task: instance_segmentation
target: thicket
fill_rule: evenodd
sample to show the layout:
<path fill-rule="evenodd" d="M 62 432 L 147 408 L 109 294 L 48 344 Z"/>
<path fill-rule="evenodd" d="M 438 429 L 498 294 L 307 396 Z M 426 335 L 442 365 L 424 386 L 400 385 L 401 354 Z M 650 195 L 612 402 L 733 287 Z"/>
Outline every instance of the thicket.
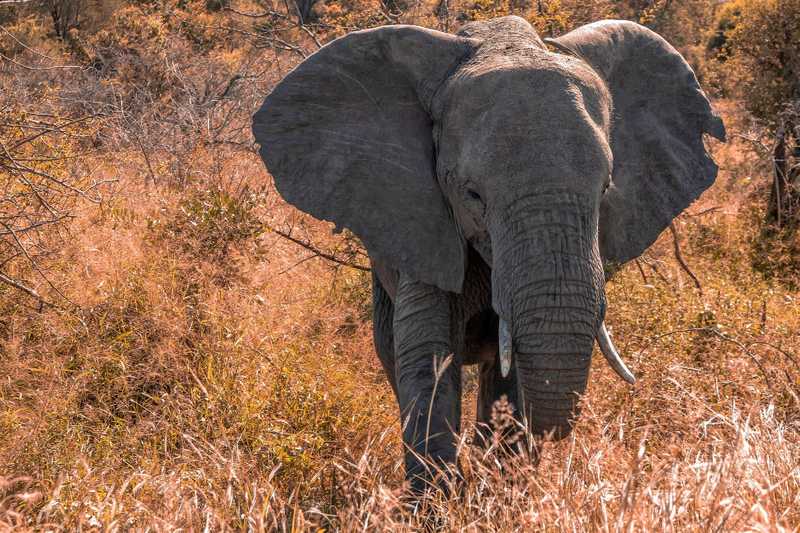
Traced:
<path fill-rule="evenodd" d="M 721 93 L 739 99 L 761 127 L 747 135 L 771 163 L 773 175 L 762 223 L 763 229 L 753 241 L 753 264 L 767 276 L 795 285 L 800 273 L 800 236 L 797 231 L 800 224 L 800 47 L 800 3 L 795 0 L 735 0 L 721 5 L 716 16 L 715 29 L 710 34 L 706 48 L 709 58 L 707 70 L 709 80 Z"/>

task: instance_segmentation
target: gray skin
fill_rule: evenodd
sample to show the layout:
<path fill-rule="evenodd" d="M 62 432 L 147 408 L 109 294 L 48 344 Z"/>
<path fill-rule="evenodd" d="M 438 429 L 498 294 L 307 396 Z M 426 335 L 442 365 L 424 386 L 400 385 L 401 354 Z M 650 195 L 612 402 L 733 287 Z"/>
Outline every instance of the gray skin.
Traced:
<path fill-rule="evenodd" d="M 718 169 L 703 147 L 704 132 L 724 141 L 724 126 L 712 109 L 689 65 L 666 41 L 648 29 L 627 21 L 603 21 L 585 26 L 545 44 L 527 22 L 517 16 L 467 24 L 455 36 L 413 26 L 390 26 L 352 33 L 332 42 L 304 61 L 280 82 L 254 117 L 253 130 L 264 161 L 284 199 L 309 214 L 350 229 L 361 238 L 373 263 L 374 345 L 400 405 L 408 477 L 418 489 L 430 478 L 423 460 L 447 465 L 455 463 L 454 435 L 460 431 L 462 365 L 481 364 L 478 421 L 487 422 L 493 401 L 506 394 L 532 433 L 563 438 L 571 431 L 588 378 L 591 354 L 606 308 L 604 282 L 619 266 L 640 255 L 681 211 L 713 183 Z M 513 362 L 509 377 L 501 376 L 498 359 L 498 321 L 506 322 L 512 337 Z"/>

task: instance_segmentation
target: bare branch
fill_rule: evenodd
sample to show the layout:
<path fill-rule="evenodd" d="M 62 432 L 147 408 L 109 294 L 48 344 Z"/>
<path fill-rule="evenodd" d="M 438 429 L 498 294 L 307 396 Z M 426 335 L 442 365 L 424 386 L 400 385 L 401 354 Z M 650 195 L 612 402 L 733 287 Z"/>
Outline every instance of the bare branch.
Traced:
<path fill-rule="evenodd" d="M 671 222 L 669 226 L 673 239 L 674 254 L 680 266 L 692 279 L 696 287 L 702 295 L 703 289 L 698 279 L 688 266 L 682 254 L 679 242 L 679 236 L 676 228 L 674 222 Z"/>
<path fill-rule="evenodd" d="M 66 219 L 74 217 L 73 215 L 65 214 L 52 219 L 42 220 L 31 224 L 25 227 L 15 229 L 14 231 L 18 234 L 22 234 L 47 225 L 54 224 Z M 8 230 L 4 231 L 0 231 L 0 236 L 12 235 L 12 232 Z"/>
<path fill-rule="evenodd" d="M 0 272 L 0 282 L 4 283 L 16 289 L 21 291 L 38 300 L 42 302 L 43 298 L 35 290 L 27 286 Z"/>
<path fill-rule="evenodd" d="M 23 254 L 31 265 L 41 277 L 62 299 L 74 305 L 72 301 L 57 288 L 50 280 L 41 269 L 36 261 L 32 258 L 27 249 L 20 240 L 15 230 L 0 220 L 0 223 L 12 236 L 17 245 L 18 248 Z"/>
<path fill-rule="evenodd" d="M 38 292 L 22 283 L 13 279 L 0 271 L 0 282 L 24 293 L 37 300 L 39 304 L 39 310 L 41 311 L 42 307 L 46 306 L 58 309 L 63 309 L 62 307 L 42 297 Z"/>
<path fill-rule="evenodd" d="M 44 67 L 36 67 L 23 64 L 1 53 L 0 54 L 0 58 L 26 70 L 35 71 L 44 71 L 62 69 L 83 69 L 87 67 L 79 65 L 56 65 Z"/>
<path fill-rule="evenodd" d="M 344 266 L 367 272 L 372 271 L 369 267 L 349 262 L 339 258 L 332 254 L 324 252 L 310 243 L 296 238 L 289 233 L 267 226 L 265 226 L 266 229 L 314 253 L 314 255 L 303 260 L 303 262 L 314 257 L 319 257 L 335 263 Z"/>
<path fill-rule="evenodd" d="M 692 213 L 686 212 L 685 215 L 689 217 L 700 217 L 705 215 L 719 210 L 722 209 L 722 206 L 712 206 L 712 207 L 702 210 L 696 213 Z"/>

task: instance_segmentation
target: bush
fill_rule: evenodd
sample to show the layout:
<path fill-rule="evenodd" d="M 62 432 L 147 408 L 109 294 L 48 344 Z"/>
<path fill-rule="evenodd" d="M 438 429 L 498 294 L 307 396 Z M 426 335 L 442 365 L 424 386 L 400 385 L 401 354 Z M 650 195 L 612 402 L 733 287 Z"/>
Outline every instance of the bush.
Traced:
<path fill-rule="evenodd" d="M 264 231 L 263 225 L 257 217 L 257 210 L 262 207 L 266 195 L 262 192 L 252 191 L 246 187 L 233 194 L 217 187 L 204 189 L 191 189 L 179 199 L 175 207 L 162 207 L 159 218 L 148 218 L 148 227 L 154 240 L 187 254 L 192 260 L 207 261 L 219 264 L 224 264 L 229 261 L 232 248 L 247 243 Z"/>
<path fill-rule="evenodd" d="M 717 17 L 716 28 L 708 40 L 707 47 L 718 63 L 712 66 L 728 93 L 742 98 L 747 109 L 772 129 L 778 128 L 780 114 L 786 104 L 800 99 L 800 48 L 797 44 L 800 40 L 800 0 L 735 0 L 722 6 Z"/>

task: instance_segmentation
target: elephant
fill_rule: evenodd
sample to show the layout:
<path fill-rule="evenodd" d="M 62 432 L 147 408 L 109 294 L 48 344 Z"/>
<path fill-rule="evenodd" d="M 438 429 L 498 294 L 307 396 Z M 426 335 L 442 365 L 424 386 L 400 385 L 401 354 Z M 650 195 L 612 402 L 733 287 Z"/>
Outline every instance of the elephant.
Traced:
<path fill-rule="evenodd" d="M 364 244 L 372 266 L 374 346 L 400 407 L 407 479 L 419 490 L 432 481 L 431 466 L 455 464 L 455 437 L 461 429 L 462 366 L 480 364 L 477 420 L 488 422 L 493 402 L 505 395 L 530 436 L 561 439 L 569 435 L 580 413 L 579 400 L 587 386 L 594 341 L 618 375 L 632 384 L 635 379 L 614 347 L 605 324 L 605 284 L 623 264 L 641 255 L 676 217 L 715 181 L 718 169 L 704 145 L 704 133 L 724 142 L 726 130 L 686 60 L 658 34 L 632 21 L 605 20 L 585 25 L 556 38 L 543 40 L 525 19 L 513 16 L 466 23 L 455 35 L 410 25 L 393 25 L 352 32 L 329 43 L 300 63 L 272 90 L 253 117 L 252 132 L 277 190 L 290 204 L 311 215 L 352 231 Z"/>

